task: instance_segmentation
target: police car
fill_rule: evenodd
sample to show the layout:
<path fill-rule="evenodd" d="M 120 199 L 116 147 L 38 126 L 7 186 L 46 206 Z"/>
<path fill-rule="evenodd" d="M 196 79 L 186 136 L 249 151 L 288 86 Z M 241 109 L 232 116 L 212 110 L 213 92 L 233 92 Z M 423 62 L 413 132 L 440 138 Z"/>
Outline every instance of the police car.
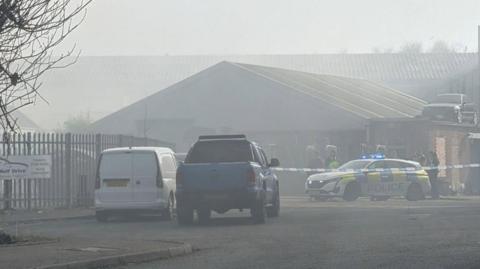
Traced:
<path fill-rule="evenodd" d="M 339 167 L 335 172 L 331 172 L 316 174 L 309 176 L 305 184 L 306 193 L 311 197 L 317 200 L 321 200 L 333 197 L 341 197 L 347 201 L 353 201 L 362 196 L 370 196 L 371 200 L 386 200 L 392 196 L 402 196 L 411 201 L 415 201 L 425 199 L 425 195 L 430 192 L 431 187 L 428 176 L 425 170 L 416 162 L 398 159 L 386 159 L 381 156 L 374 155 L 361 159 L 350 161 Z"/>

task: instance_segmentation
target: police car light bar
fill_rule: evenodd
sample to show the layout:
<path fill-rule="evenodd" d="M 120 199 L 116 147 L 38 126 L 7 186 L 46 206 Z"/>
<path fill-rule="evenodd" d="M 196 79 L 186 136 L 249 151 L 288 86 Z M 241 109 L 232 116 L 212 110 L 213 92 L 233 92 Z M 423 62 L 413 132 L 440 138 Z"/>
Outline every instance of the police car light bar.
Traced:
<path fill-rule="evenodd" d="M 366 154 L 361 156 L 361 159 L 385 159 L 385 155 L 380 153 L 376 153 L 374 154 Z"/>

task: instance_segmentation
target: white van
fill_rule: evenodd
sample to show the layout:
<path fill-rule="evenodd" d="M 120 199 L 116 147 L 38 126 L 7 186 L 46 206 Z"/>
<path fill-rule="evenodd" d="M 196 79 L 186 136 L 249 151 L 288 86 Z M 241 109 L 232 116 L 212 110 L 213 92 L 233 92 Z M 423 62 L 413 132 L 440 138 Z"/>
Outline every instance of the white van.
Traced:
<path fill-rule="evenodd" d="M 175 206 L 176 171 L 177 167 L 174 153 L 170 148 L 150 147 L 132 147 L 130 148 L 114 148 L 103 151 L 99 159 L 96 180 L 95 201 L 96 219 L 99 221 L 107 221 L 109 216 L 115 214 L 127 214 L 160 213 L 168 219 L 172 218 Z"/>

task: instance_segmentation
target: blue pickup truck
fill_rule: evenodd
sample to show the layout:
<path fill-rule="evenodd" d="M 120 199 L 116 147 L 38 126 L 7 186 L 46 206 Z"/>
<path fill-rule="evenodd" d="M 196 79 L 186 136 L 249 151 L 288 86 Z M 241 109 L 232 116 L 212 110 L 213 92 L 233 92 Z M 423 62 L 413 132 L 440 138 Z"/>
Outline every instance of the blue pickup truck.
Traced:
<path fill-rule="evenodd" d="M 280 208 L 279 185 L 276 175 L 272 172 L 271 167 L 280 165 L 278 159 L 273 159 L 269 162 L 263 150 L 258 144 L 248 141 L 245 135 L 220 135 L 216 136 L 201 136 L 188 153 L 183 164 L 178 167 L 176 181 L 177 220 L 179 224 L 193 224 L 194 212 L 196 210 L 199 222 L 204 223 L 208 222 L 212 211 L 222 214 L 231 209 L 250 209 L 252 219 L 257 223 L 264 223 L 266 217 L 278 217 Z"/>

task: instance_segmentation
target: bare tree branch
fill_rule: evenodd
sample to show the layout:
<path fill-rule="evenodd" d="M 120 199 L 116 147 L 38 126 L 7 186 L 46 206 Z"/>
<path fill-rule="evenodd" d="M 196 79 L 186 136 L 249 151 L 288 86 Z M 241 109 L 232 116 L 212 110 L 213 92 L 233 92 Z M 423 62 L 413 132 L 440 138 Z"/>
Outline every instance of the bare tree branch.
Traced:
<path fill-rule="evenodd" d="M 42 84 L 40 79 L 45 72 L 55 68 L 63 68 L 75 63 L 79 56 L 75 52 L 75 46 L 59 56 L 54 55 L 54 48 L 59 44 L 84 21 L 86 14 L 86 8 L 93 0 L 0 0 L 0 126 L 6 131 L 19 131 L 13 112 L 36 102 L 38 97 L 45 101 L 38 91 Z M 66 57 L 75 56 L 69 62 L 63 63 Z"/>

